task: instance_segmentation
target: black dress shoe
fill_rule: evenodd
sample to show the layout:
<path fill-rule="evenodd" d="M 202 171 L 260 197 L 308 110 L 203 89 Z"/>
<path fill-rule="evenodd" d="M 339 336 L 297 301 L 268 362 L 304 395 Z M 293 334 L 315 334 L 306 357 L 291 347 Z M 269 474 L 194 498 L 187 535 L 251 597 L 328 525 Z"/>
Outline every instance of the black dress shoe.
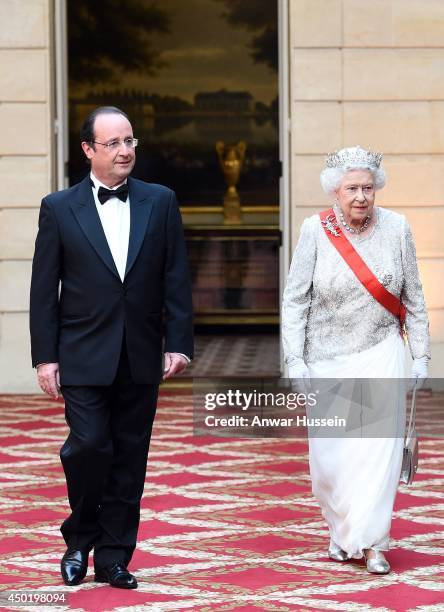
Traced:
<path fill-rule="evenodd" d="M 74 586 L 79 584 L 86 576 L 88 564 L 88 556 L 89 552 L 86 550 L 68 548 L 61 560 L 61 573 L 65 584 L 69 586 Z"/>
<path fill-rule="evenodd" d="M 110 586 L 126 589 L 132 589 L 137 588 L 138 585 L 135 576 L 130 573 L 122 563 L 116 563 L 113 565 L 95 569 L 95 581 L 100 582 L 106 582 L 110 584 Z"/>

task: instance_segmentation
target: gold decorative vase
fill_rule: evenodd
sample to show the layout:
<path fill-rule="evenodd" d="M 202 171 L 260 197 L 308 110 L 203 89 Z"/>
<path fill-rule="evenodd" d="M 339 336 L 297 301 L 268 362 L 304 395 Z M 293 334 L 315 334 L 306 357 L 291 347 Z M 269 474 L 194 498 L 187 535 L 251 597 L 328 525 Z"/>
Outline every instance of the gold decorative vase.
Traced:
<path fill-rule="evenodd" d="M 242 223 L 240 197 L 236 187 L 239 180 L 241 171 L 244 163 L 246 148 L 246 144 L 243 140 L 234 145 L 227 145 L 222 141 L 216 143 L 216 150 L 227 187 L 223 200 L 224 224 L 231 225 L 238 225 Z"/>

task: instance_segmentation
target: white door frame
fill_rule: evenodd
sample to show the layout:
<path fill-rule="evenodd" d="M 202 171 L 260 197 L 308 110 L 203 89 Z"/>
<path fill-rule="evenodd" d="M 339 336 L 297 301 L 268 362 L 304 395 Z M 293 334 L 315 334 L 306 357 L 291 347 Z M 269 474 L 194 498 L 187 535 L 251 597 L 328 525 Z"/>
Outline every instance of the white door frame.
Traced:
<path fill-rule="evenodd" d="M 290 234 L 291 208 L 290 176 L 291 172 L 291 153 L 290 92 L 290 73 L 289 6 L 289 0 L 278 0 L 278 36 L 279 58 L 278 68 L 279 82 L 279 142 L 281 173 L 279 194 L 280 198 L 280 227 L 282 239 L 279 261 L 279 274 L 280 278 L 279 289 L 279 303 L 281 304 L 284 287 L 290 264 L 291 250 Z M 281 341 L 280 360 L 280 368 L 283 375 L 285 371 Z"/>
<path fill-rule="evenodd" d="M 67 48 L 67 19 L 66 0 L 54 0 L 54 72 L 55 76 L 54 97 L 54 121 L 55 143 L 56 154 L 55 155 L 55 188 L 58 190 L 68 187 L 69 180 L 68 173 L 68 158 L 69 152 L 68 147 L 69 141 L 68 118 L 68 71 Z"/>

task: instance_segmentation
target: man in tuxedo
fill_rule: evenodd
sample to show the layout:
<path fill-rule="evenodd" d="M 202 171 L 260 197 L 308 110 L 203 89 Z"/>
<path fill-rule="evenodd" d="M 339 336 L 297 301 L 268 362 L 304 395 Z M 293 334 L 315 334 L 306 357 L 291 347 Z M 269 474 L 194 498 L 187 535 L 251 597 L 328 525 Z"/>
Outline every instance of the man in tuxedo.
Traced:
<path fill-rule="evenodd" d="M 62 578 L 67 585 L 78 585 L 86 575 L 89 552 L 94 549 L 95 580 L 121 588 L 137 588 L 137 581 L 127 568 L 136 545 L 150 436 L 155 414 L 159 381 L 184 370 L 193 353 L 191 292 L 181 218 L 174 192 L 164 186 L 142 182 L 130 177 L 135 161 L 136 140 L 127 115 L 116 107 L 101 107 L 90 113 L 81 130 L 81 145 L 92 170 L 85 179 L 68 189 L 48 195 L 42 200 L 31 280 L 30 320 L 32 359 L 42 391 L 57 399 L 60 389 L 65 401 L 65 415 L 70 432 L 59 453 L 66 477 L 71 514 L 63 523 L 61 529 L 67 548 L 61 563 Z"/>

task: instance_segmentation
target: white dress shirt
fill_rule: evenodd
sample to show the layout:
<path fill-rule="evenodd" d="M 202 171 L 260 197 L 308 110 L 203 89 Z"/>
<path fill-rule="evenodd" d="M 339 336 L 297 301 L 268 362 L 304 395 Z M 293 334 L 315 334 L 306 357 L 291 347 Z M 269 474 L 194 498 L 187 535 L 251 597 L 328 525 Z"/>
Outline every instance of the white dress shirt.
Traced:
<path fill-rule="evenodd" d="M 120 277 L 123 283 L 125 273 L 128 251 L 130 228 L 130 213 L 129 196 L 126 201 L 122 201 L 117 197 L 111 197 L 102 205 L 98 199 L 98 191 L 101 186 L 106 189 L 110 189 L 98 180 L 91 171 L 90 176 L 94 186 L 92 190 L 96 206 L 102 225 L 113 259 Z M 116 189 L 126 182 L 123 182 L 110 190 Z"/>

